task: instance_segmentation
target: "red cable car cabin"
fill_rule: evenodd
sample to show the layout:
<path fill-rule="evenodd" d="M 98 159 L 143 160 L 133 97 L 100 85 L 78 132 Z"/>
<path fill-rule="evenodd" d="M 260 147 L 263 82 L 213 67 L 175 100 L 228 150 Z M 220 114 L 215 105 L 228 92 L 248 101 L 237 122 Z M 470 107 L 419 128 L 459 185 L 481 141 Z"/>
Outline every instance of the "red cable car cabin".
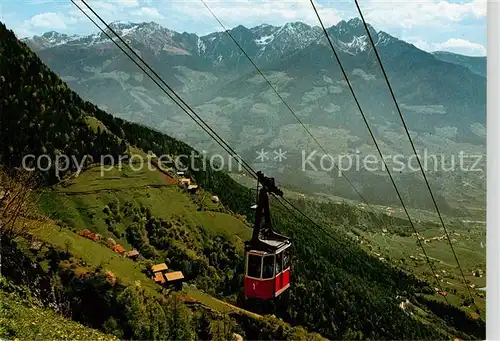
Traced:
<path fill-rule="evenodd" d="M 261 241 L 276 249 L 273 252 L 251 249 L 246 252 L 245 263 L 244 290 L 246 297 L 253 298 L 257 298 L 265 300 L 276 297 L 286 290 L 290 285 L 290 248 L 291 244 L 289 240 L 283 241 L 263 240 Z"/>
<path fill-rule="evenodd" d="M 252 240 L 245 242 L 245 261 L 244 292 L 246 297 L 267 300 L 276 297 L 290 287 L 290 255 L 292 243 L 288 237 L 279 234 L 273 231 L 271 223 L 269 204 L 268 192 L 282 196 L 283 192 L 275 185 L 273 178 L 266 177 L 259 171 L 257 173 L 258 181 L 263 185 L 258 194 L 258 201 L 256 207 L 255 222 L 253 231 Z"/>

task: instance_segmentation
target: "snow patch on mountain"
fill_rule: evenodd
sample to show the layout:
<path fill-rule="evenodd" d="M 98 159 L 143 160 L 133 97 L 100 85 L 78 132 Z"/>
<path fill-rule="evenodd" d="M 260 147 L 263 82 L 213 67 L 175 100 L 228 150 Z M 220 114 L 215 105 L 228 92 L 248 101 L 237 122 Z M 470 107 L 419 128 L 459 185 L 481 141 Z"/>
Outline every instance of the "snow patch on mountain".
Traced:
<path fill-rule="evenodd" d="M 263 36 L 259 38 L 254 40 L 257 45 L 266 45 L 274 40 L 274 35 L 266 35 L 268 36 Z"/>
<path fill-rule="evenodd" d="M 137 26 L 133 26 L 129 28 L 127 28 L 122 30 L 121 35 L 122 37 L 127 35 L 133 32 L 137 29 Z"/>
<path fill-rule="evenodd" d="M 375 43 L 376 46 L 381 45 L 381 46 L 385 46 L 397 40 L 397 39 L 390 35 L 385 32 L 381 31 L 379 33 L 378 31 L 377 37 L 373 40 L 377 41 Z"/>
<path fill-rule="evenodd" d="M 367 40 L 367 38 L 364 34 L 363 36 L 353 37 L 352 41 L 346 44 L 348 46 L 347 47 L 355 49 L 361 51 L 365 51 L 368 44 L 366 40 Z"/>
<path fill-rule="evenodd" d="M 200 55 L 206 51 L 206 46 L 204 42 L 202 41 L 200 37 L 198 37 L 197 42 L 198 55 Z"/>
<path fill-rule="evenodd" d="M 47 39 L 48 42 L 54 46 L 64 44 L 68 42 L 79 38 L 80 36 L 79 35 L 75 35 L 69 36 L 65 34 L 61 34 L 54 31 L 51 31 L 48 35 L 44 33 L 43 37 Z"/>

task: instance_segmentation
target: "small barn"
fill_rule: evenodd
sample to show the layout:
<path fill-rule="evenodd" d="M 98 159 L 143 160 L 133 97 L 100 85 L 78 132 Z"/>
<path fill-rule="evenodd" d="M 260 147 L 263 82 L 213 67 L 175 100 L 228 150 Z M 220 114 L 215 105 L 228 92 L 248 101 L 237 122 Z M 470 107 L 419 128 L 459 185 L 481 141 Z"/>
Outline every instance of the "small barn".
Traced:
<path fill-rule="evenodd" d="M 132 250 L 126 253 L 126 256 L 129 258 L 133 260 L 137 260 L 139 256 L 139 252 L 138 251 L 134 249 L 135 250 Z"/>
<path fill-rule="evenodd" d="M 155 283 L 162 285 L 164 285 L 166 282 L 164 275 L 164 273 L 168 270 L 168 266 L 164 263 L 154 265 L 150 268 L 153 273 L 153 279 Z"/>
<path fill-rule="evenodd" d="M 165 279 L 162 273 L 160 272 L 156 272 L 153 277 L 154 282 L 161 285 L 165 284 Z"/>
<path fill-rule="evenodd" d="M 122 254 L 126 251 L 125 250 L 121 245 L 117 244 L 111 247 L 112 250 L 121 254 Z"/>
<path fill-rule="evenodd" d="M 169 272 L 164 274 L 166 281 L 168 285 L 173 285 L 179 291 L 182 287 L 182 282 L 184 279 L 183 273 L 180 271 L 176 271 L 172 272 Z"/>
<path fill-rule="evenodd" d="M 187 186 L 191 185 L 191 179 L 189 178 L 182 178 L 180 179 L 179 180 L 179 185 L 185 187 L 189 187 Z"/>
<path fill-rule="evenodd" d="M 79 235 L 80 235 L 86 238 L 91 239 L 91 240 L 96 241 L 100 240 L 102 236 L 99 234 L 93 233 L 86 229 L 79 231 Z"/>
<path fill-rule="evenodd" d="M 188 185 L 187 189 L 190 194 L 196 194 L 199 190 L 199 189 L 198 185 Z"/>
<path fill-rule="evenodd" d="M 164 263 L 160 263 L 160 264 L 153 265 L 151 268 L 152 272 L 155 273 L 160 272 L 164 272 L 168 270 L 168 266 Z"/>
<path fill-rule="evenodd" d="M 471 313 L 471 318 L 474 320 L 478 320 L 480 318 L 479 314 L 475 313 Z"/>

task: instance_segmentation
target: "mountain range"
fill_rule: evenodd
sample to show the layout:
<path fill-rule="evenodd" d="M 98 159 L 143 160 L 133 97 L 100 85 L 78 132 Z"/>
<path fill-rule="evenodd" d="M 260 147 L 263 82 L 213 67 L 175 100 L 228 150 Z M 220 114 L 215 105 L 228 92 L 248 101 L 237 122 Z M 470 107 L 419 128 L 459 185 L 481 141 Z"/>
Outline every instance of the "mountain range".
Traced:
<path fill-rule="evenodd" d="M 204 36 L 171 30 L 153 22 L 139 23 L 117 21 L 109 25 L 212 127 L 250 163 L 307 192 L 318 192 L 359 199 L 348 183 L 340 178 L 329 164 L 326 171 L 307 170 L 299 173 L 304 156 L 320 148 L 304 129 L 302 123 L 327 152 L 337 160 L 343 154 L 366 156 L 378 154 L 339 66 L 321 29 L 299 22 L 288 23 L 279 27 L 265 24 L 249 28 L 240 25 L 228 31 L 267 78 L 263 78 L 231 39 L 226 32 L 215 32 Z M 457 212 L 484 208 L 485 180 L 484 172 L 485 152 L 486 97 L 485 58 L 474 58 L 443 52 L 429 53 L 368 25 L 417 150 L 441 157 L 439 166 L 428 169 L 428 175 L 443 207 Z M 117 116 L 153 127 L 209 152 L 220 151 L 211 138 L 202 131 L 102 33 L 80 36 L 71 36 L 53 31 L 24 40 L 39 57 L 84 98 L 93 102 Z M 327 30 L 362 109 L 385 156 L 404 155 L 406 160 L 413 153 L 361 19 L 340 22 Z M 385 204 L 397 204 L 398 200 L 381 166 L 376 171 L 350 170 L 343 173 L 369 201 Z M 394 175 L 405 199 L 416 207 L 433 208 L 420 172 L 406 168 Z M 455 160 L 461 152 L 481 158 L 478 172 L 456 171 L 450 172 L 439 168 Z M 274 161 L 272 152 L 281 149 L 288 152 L 286 162 Z M 256 151 L 267 150 L 271 153 L 265 162 L 256 161 Z M 320 166 L 322 152 L 318 152 L 314 164 Z M 287 105 L 273 92 L 270 83 Z"/>

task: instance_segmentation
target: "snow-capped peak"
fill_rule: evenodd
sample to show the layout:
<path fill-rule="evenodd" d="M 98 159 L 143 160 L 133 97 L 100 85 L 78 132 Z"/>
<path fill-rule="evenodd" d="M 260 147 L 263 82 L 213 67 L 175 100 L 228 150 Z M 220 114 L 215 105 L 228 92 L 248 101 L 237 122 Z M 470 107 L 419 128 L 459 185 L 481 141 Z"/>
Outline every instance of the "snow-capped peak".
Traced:
<path fill-rule="evenodd" d="M 33 47 L 37 49 L 43 49 L 65 44 L 80 38 L 80 36 L 76 35 L 71 35 L 71 36 L 54 31 L 44 32 L 41 36 L 36 36 L 36 35 L 31 38 L 24 38 L 20 40 L 24 42 L 29 44 Z"/>
<path fill-rule="evenodd" d="M 385 32 L 381 31 L 380 31 L 374 39 L 377 42 L 374 44 L 379 45 L 383 45 L 381 46 L 387 45 L 398 39 L 390 35 Z"/>
<path fill-rule="evenodd" d="M 256 28 L 263 28 L 270 27 L 271 25 L 264 23 L 262 24 L 261 24 L 257 26 L 253 27 Z"/>
<path fill-rule="evenodd" d="M 361 19 L 356 17 L 354 18 L 353 18 L 348 21 L 347 22 L 348 25 L 352 27 L 356 27 L 363 26 L 363 23 Z"/>
<path fill-rule="evenodd" d="M 54 31 L 50 31 L 43 34 L 42 37 L 46 39 L 52 44 L 57 45 L 64 44 L 70 41 L 78 39 L 81 36 L 77 35 L 73 35 L 69 36 L 68 35 L 59 33 Z"/>
<path fill-rule="evenodd" d="M 118 30 L 130 28 L 135 25 L 137 25 L 138 24 L 134 24 L 129 21 L 114 21 L 109 24 L 109 28 L 110 27 L 113 29 L 120 29 Z"/>

